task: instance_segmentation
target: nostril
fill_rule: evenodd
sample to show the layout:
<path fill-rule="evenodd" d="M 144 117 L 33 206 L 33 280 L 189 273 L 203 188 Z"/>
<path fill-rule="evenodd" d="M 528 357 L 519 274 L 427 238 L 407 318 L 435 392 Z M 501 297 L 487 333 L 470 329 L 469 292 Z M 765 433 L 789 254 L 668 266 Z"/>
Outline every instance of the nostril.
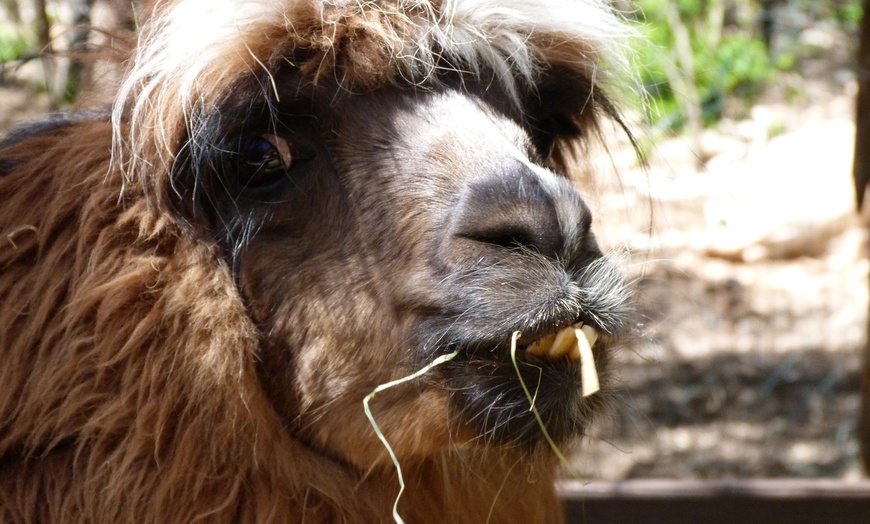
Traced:
<path fill-rule="evenodd" d="M 538 223 L 502 223 L 492 224 L 478 223 L 461 232 L 457 236 L 477 242 L 510 249 L 523 248 L 531 249 L 545 255 L 554 256 L 558 253 L 561 243 L 561 236 L 558 231 L 558 226 L 543 227 Z"/>
<path fill-rule="evenodd" d="M 534 234 L 519 227 L 515 227 L 511 225 L 490 230 L 470 231 L 460 234 L 462 237 L 482 243 L 488 243 L 497 246 L 507 248 L 513 248 L 525 246 L 531 246 L 536 243 Z"/>
<path fill-rule="evenodd" d="M 487 245 L 510 249 L 527 248 L 549 257 L 557 258 L 563 249 L 565 241 L 559 222 L 556 202 L 543 186 L 537 175 L 524 166 L 517 170 L 502 176 L 469 185 L 464 190 L 452 222 L 454 236 Z"/>

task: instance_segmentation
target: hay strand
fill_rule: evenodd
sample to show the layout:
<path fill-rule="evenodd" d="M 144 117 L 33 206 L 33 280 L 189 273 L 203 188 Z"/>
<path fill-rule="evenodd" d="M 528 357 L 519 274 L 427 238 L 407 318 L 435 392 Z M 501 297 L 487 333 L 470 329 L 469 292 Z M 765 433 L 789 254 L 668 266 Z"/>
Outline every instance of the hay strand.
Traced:
<path fill-rule="evenodd" d="M 521 386 L 526 396 L 530 403 L 530 411 L 533 413 L 545 439 L 552 450 L 561 463 L 568 469 L 573 477 L 579 478 L 579 472 L 576 471 L 558 447 L 550 435 L 535 404 L 537 392 L 533 396 L 528 388 L 521 374 L 516 357 L 517 345 L 517 341 L 522 332 L 516 331 L 512 333 L 511 344 L 511 359 L 519 380 Z"/>
<path fill-rule="evenodd" d="M 412 374 L 407 376 L 378 386 L 364 398 L 363 403 L 366 416 L 379 439 L 385 447 L 388 452 L 397 472 L 400 488 L 393 505 L 392 515 L 396 524 L 404 524 L 403 520 L 398 513 L 398 504 L 405 487 L 401 466 L 392 448 L 376 422 L 371 412 L 369 404 L 372 398 L 378 393 L 404 383 L 414 380 L 427 373 L 435 367 L 453 359 L 457 356 L 458 352 L 454 352 L 440 356 L 423 368 Z"/>

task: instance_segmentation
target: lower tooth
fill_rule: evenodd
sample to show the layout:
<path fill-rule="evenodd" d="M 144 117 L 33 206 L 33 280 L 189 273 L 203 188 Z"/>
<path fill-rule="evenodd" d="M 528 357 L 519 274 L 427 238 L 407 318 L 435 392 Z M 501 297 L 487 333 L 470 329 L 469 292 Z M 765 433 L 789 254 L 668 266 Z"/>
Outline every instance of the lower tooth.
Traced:
<path fill-rule="evenodd" d="M 576 334 L 574 329 L 566 328 L 557 333 L 554 341 L 547 354 L 552 358 L 558 358 L 567 354 L 571 351 L 571 349 L 576 343 Z"/>

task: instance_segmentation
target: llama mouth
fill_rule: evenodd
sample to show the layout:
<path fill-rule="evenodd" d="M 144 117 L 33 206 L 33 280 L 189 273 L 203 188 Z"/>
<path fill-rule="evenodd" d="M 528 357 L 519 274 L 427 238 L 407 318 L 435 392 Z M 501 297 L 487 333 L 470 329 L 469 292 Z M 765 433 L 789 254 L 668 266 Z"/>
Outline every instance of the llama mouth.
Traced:
<path fill-rule="evenodd" d="M 531 409 L 530 402 L 538 412 L 550 435 L 556 443 L 563 443 L 584 432 L 592 418 L 608 397 L 600 392 L 607 389 L 607 371 L 611 345 L 617 341 L 613 337 L 586 323 L 581 322 L 542 329 L 528 328 L 526 334 L 495 343 L 460 345 L 458 357 L 445 366 L 446 387 L 453 392 L 454 405 L 462 419 L 472 426 L 481 441 L 533 447 L 544 441 L 540 425 Z M 524 384 L 535 400 L 529 400 Z"/>
<path fill-rule="evenodd" d="M 581 322 L 544 336 L 536 340 L 525 348 L 526 354 L 541 358 L 552 359 L 566 358 L 580 364 L 579 368 L 582 381 L 582 396 L 587 397 L 599 391 L 600 385 L 594 357 L 592 349 L 600 336 L 594 327 Z M 516 337 L 512 343 L 516 344 Z"/>

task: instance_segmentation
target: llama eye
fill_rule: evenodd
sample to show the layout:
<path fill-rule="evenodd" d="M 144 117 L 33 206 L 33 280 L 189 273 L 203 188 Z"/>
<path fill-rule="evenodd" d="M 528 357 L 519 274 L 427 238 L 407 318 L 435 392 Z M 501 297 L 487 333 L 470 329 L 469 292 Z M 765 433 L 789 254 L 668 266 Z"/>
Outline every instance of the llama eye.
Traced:
<path fill-rule="evenodd" d="M 281 137 L 271 134 L 250 135 L 241 139 L 238 152 L 237 169 L 238 182 L 242 189 L 271 189 L 284 179 L 293 165 L 294 159 L 287 141 Z"/>

